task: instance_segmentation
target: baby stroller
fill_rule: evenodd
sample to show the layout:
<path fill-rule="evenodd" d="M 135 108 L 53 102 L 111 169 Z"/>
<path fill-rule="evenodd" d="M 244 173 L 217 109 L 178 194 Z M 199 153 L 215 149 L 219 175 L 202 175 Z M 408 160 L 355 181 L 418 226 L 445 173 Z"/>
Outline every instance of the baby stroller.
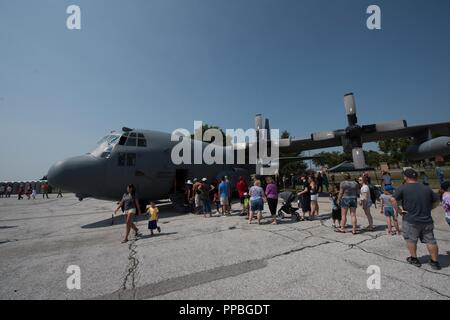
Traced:
<path fill-rule="evenodd" d="M 292 221 L 299 221 L 300 219 L 299 213 L 297 212 L 297 208 L 294 208 L 292 205 L 293 202 L 297 201 L 297 194 L 294 192 L 283 192 L 279 194 L 279 196 L 282 200 L 282 206 L 278 211 L 278 216 L 280 219 L 284 219 L 286 214 L 290 215 Z"/>

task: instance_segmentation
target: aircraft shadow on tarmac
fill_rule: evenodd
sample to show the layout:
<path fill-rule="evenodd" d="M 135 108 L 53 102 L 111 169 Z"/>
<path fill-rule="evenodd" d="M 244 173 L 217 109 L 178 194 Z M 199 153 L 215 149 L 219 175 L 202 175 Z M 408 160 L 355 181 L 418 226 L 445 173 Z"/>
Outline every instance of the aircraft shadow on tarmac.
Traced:
<path fill-rule="evenodd" d="M 19 226 L 0 226 L 0 229 L 5 229 L 16 228 Z"/>
<path fill-rule="evenodd" d="M 84 229 L 88 229 L 103 228 L 115 225 L 121 225 L 125 224 L 125 215 L 121 214 L 117 214 L 113 218 L 111 214 L 109 218 L 89 224 L 84 225 L 80 228 Z M 179 216 L 185 215 L 187 213 L 178 213 L 174 212 L 174 209 L 172 205 L 165 205 L 163 206 L 159 206 L 159 210 L 160 218 Z M 143 213 L 143 214 L 134 217 L 134 222 L 147 221 L 149 220 L 148 214 Z M 164 224 L 164 222 L 161 223 Z"/>

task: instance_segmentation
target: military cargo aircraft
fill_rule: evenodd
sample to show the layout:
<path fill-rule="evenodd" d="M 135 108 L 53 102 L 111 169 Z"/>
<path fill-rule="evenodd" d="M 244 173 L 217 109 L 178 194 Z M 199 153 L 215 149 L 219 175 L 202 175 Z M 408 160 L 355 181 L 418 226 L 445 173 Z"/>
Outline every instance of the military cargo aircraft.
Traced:
<path fill-rule="evenodd" d="M 120 199 L 127 185 L 132 184 L 137 186 L 140 199 L 144 201 L 170 198 L 174 201 L 180 201 L 175 196 L 182 191 L 187 179 L 198 178 L 217 179 L 227 174 L 233 182 L 240 176 L 248 176 L 255 173 L 255 165 L 248 162 L 241 164 L 174 164 L 171 159 L 171 150 L 178 142 L 172 140 L 172 134 L 157 131 L 133 129 L 124 127 L 121 132 L 112 132 L 100 141 L 95 149 L 88 154 L 59 161 L 50 168 L 47 177 L 51 186 L 75 193 L 80 200 L 87 197 L 116 201 Z M 352 153 L 355 168 L 363 170 L 366 166 L 362 147 L 364 143 L 400 137 L 413 137 L 413 143 L 407 150 L 406 155 L 413 160 L 429 158 L 438 155 L 444 156 L 450 154 L 450 122 L 437 123 L 408 127 L 405 120 L 367 125 L 358 125 L 354 95 L 352 93 L 344 95 L 344 102 L 348 123 L 346 129 L 315 133 L 305 139 L 282 139 L 278 140 L 280 155 L 300 154 L 302 151 L 342 146 L 345 152 Z M 257 132 L 264 128 L 270 131 L 268 118 L 263 128 L 263 117 L 257 114 L 255 126 Z M 249 155 L 251 148 L 257 148 L 258 142 L 245 142 L 245 148 Z M 200 143 L 202 150 L 209 144 L 201 141 L 192 140 L 192 148 Z M 270 134 L 266 134 L 264 143 L 270 143 Z M 432 135 L 447 135 L 435 138 Z M 233 145 L 234 152 L 239 152 Z"/>

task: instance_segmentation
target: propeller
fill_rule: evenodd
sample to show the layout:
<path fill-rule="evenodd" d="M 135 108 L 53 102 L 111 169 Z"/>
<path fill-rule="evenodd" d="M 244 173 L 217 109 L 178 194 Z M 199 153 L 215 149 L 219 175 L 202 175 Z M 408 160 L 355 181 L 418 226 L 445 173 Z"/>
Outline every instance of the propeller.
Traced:
<path fill-rule="evenodd" d="M 264 119 L 263 118 L 261 114 L 257 114 L 255 117 L 255 127 L 257 134 L 257 138 L 259 142 L 259 130 L 261 129 L 265 129 L 265 131 L 262 135 L 262 139 L 268 142 L 272 141 L 271 140 L 270 121 L 268 118 Z M 287 138 L 289 139 L 279 139 L 277 143 L 279 147 L 286 147 L 290 146 L 291 142 L 291 138 Z M 264 127 L 263 125 L 264 122 Z"/>
<path fill-rule="evenodd" d="M 388 132 L 406 128 L 407 124 L 405 120 L 391 121 L 389 122 L 360 126 L 357 119 L 355 98 L 353 93 L 344 94 L 344 105 L 348 124 L 347 128 L 343 130 L 325 131 L 311 134 L 311 139 L 314 141 L 323 141 L 338 138 L 340 137 L 344 151 L 352 154 L 354 165 L 356 169 L 362 169 L 366 168 L 364 153 L 362 147 L 362 137 L 364 134 L 375 133 Z"/>
<path fill-rule="evenodd" d="M 258 130 L 262 129 L 263 125 L 263 119 L 261 114 L 257 114 L 255 118 L 255 128 L 257 132 Z"/>

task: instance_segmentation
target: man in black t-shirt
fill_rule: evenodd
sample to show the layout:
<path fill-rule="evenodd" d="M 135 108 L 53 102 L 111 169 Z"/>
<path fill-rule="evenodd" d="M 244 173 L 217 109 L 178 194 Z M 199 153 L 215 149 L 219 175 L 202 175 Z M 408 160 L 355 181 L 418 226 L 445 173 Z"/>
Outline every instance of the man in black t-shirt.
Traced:
<path fill-rule="evenodd" d="M 430 188 L 417 181 L 418 175 L 416 171 L 412 169 L 405 169 L 404 174 L 405 183 L 396 189 L 391 200 L 393 206 L 398 208 L 396 212 L 403 213 L 403 221 L 402 226 L 404 238 L 407 242 L 407 246 L 411 256 L 406 259 L 411 264 L 420 267 L 421 265 L 417 257 L 417 243 L 419 238 L 426 245 L 431 257 L 430 265 L 433 269 L 437 270 L 441 269 L 438 260 L 438 248 L 436 240 L 434 236 L 434 223 L 431 214 L 431 210 L 439 204 L 439 198 L 437 194 L 433 192 Z M 400 202 L 402 207 L 400 209 Z"/>

